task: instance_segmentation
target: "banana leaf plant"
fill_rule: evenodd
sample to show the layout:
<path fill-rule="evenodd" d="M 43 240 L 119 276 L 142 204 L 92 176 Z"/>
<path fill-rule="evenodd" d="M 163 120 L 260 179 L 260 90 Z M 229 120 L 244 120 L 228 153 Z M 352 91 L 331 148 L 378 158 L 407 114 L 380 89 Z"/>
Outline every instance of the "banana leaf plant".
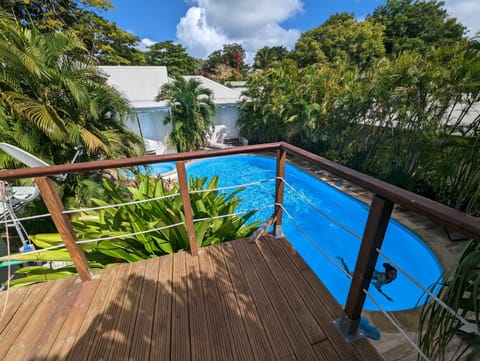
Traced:
<path fill-rule="evenodd" d="M 166 185 L 162 179 L 138 174 L 134 186 L 124 186 L 103 181 L 103 186 L 110 198 L 109 202 L 98 199 L 91 199 L 96 206 L 104 206 L 134 201 L 140 202 L 119 207 L 85 211 L 72 220 L 72 225 L 79 240 L 105 239 L 103 240 L 80 244 L 92 270 L 101 269 L 121 262 L 133 262 L 189 249 L 188 234 L 184 223 L 185 217 L 178 184 Z M 216 190 L 219 178 L 215 176 L 207 184 L 207 178 L 190 178 L 191 203 L 197 241 L 200 247 L 246 237 L 253 233 L 259 227 L 259 222 L 247 223 L 256 211 L 251 211 L 239 216 L 233 215 L 242 200 L 236 196 L 244 189 L 242 188 L 228 194 Z M 16 255 L 15 260 L 19 261 L 58 264 L 64 261 L 64 266 L 55 269 L 38 265 L 31 265 L 21 268 L 17 272 L 26 276 L 10 281 L 11 288 L 38 282 L 65 277 L 76 273 L 75 268 L 70 264 L 71 259 L 65 248 L 60 248 L 38 253 Z M 61 245 L 62 241 L 58 234 L 37 234 L 29 237 L 38 249 Z M 6 261 L 8 257 L 1 257 L 0 261 Z M 161 198 L 149 202 L 153 198 Z M 152 231 L 145 233 L 138 232 Z"/>
<path fill-rule="evenodd" d="M 459 315 L 463 317 L 466 322 L 462 322 L 438 302 L 428 299 L 422 309 L 419 326 L 419 343 L 422 350 L 431 360 L 459 360 L 472 361 L 480 359 L 480 242 L 471 241 L 466 247 L 456 266 L 446 277 L 438 297 Z M 454 355 L 445 353 L 447 349 L 451 349 L 453 344 Z"/>

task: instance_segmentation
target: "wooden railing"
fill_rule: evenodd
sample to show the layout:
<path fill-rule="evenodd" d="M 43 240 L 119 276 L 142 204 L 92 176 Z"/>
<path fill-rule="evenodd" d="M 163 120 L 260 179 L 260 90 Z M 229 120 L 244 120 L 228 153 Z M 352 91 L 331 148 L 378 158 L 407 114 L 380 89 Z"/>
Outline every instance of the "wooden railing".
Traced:
<path fill-rule="evenodd" d="M 8 180 L 33 177 L 37 184 L 59 233 L 64 241 L 82 281 L 90 280 L 91 274 L 85 256 L 76 243 L 76 238 L 69 220 L 63 213 L 63 206 L 52 182 L 48 176 L 67 173 L 76 173 L 115 168 L 143 165 L 171 161 L 175 161 L 185 214 L 191 254 L 199 254 L 195 235 L 184 162 L 189 160 L 244 153 L 277 152 L 275 207 L 273 219 L 275 219 L 274 232 L 276 236 L 282 236 L 282 212 L 286 157 L 287 153 L 306 160 L 373 193 L 373 197 L 345 308 L 339 323 L 340 330 L 347 338 L 356 334 L 366 296 L 363 290 L 368 289 L 378 257 L 376 249 L 380 250 L 394 203 L 399 204 L 427 217 L 440 224 L 474 239 L 480 242 L 480 220 L 456 210 L 333 162 L 284 142 L 245 146 L 214 150 L 163 155 L 152 155 L 134 158 L 101 161 L 44 167 L 0 171 L 0 180 Z"/>

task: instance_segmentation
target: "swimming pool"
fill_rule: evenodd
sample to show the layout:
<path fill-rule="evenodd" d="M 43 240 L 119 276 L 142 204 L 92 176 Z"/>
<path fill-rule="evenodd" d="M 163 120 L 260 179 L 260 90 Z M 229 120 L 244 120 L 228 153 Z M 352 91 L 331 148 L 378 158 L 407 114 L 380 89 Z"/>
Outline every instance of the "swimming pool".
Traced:
<path fill-rule="evenodd" d="M 350 284 L 349 279 L 320 252 L 317 247 L 321 247 L 332 258 L 343 257 L 351 270 L 353 270 L 360 246 L 361 240 L 343 229 L 337 223 L 342 225 L 361 237 L 366 223 L 369 207 L 291 164 L 286 165 L 286 181 L 336 222 L 331 221 L 308 205 L 289 189 L 285 186 L 284 206 L 297 222 L 314 240 L 315 244 L 308 240 L 288 217 L 284 216 L 283 231 L 293 246 L 322 281 L 341 305 L 345 304 Z M 391 259 L 421 284 L 428 287 L 438 280 L 442 272 L 439 262 L 430 249 L 413 233 L 396 221 L 391 220 L 388 227 L 382 249 Z M 243 184 L 275 178 L 276 160 L 268 157 L 248 155 L 236 155 L 203 160 L 190 163 L 187 167 L 187 174 L 204 177 L 219 176 L 219 187 Z M 423 293 L 417 286 L 399 271 L 397 279 L 381 289 L 395 301 L 389 301 L 372 286 L 369 290 L 381 306 L 388 311 L 403 310 L 416 307 Z M 275 181 L 249 187 L 237 196 L 243 199 L 238 211 L 254 209 L 273 204 L 275 191 Z M 266 221 L 273 212 L 273 207 L 257 212 L 255 220 Z M 364 309 L 369 310 L 378 310 L 377 306 L 367 297 Z M 380 255 L 376 269 L 383 270 L 382 264 L 387 261 Z"/>
<path fill-rule="evenodd" d="M 176 168 L 176 163 L 174 162 L 166 162 L 162 163 L 158 163 L 149 165 L 146 167 L 148 172 L 153 175 L 159 175 L 171 172 L 175 170 Z"/>

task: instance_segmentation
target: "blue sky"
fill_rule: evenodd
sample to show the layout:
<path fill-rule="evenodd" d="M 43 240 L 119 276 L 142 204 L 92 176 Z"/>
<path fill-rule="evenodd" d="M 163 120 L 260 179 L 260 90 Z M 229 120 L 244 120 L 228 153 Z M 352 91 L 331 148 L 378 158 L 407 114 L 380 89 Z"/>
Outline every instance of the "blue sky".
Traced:
<path fill-rule="evenodd" d="M 247 57 L 250 61 L 258 49 L 266 45 L 270 46 L 283 45 L 291 50 L 301 33 L 321 24 L 332 14 L 339 12 L 354 13 L 356 18 L 362 19 L 380 4 L 384 4 L 386 0 L 160 0 L 111 0 L 115 8 L 101 14 L 107 19 L 116 22 L 119 27 L 136 35 L 146 45 L 165 40 L 172 40 L 183 45 L 191 55 L 200 58 L 205 58 L 214 50 L 221 49 L 223 44 L 235 42 L 242 44 L 247 53 Z M 462 23 L 471 29 L 480 30 L 476 14 L 480 14 L 480 0 L 445 0 L 446 7 L 450 14 L 457 17 Z"/>

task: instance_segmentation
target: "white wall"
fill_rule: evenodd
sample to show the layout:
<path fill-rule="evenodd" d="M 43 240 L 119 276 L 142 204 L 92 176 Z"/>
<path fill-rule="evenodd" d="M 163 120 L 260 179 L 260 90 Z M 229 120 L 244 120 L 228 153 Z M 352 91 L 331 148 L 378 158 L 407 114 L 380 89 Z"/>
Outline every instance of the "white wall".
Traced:
<path fill-rule="evenodd" d="M 142 111 L 138 111 L 135 113 L 131 114 L 126 124 L 128 128 L 144 138 L 147 152 L 154 152 L 157 154 L 171 153 L 176 151 L 175 146 L 168 144 L 168 137 L 172 129 L 171 123 L 167 124 L 164 124 L 164 119 L 169 113 L 168 109 L 157 109 L 159 110 Z"/>
<path fill-rule="evenodd" d="M 225 125 L 227 128 L 227 137 L 238 137 L 240 132 L 238 124 L 239 111 L 236 105 L 229 104 L 227 105 L 218 105 L 218 111 L 213 119 L 214 125 Z"/>
<path fill-rule="evenodd" d="M 126 123 L 128 128 L 145 139 L 145 144 L 147 152 L 154 152 L 157 154 L 172 153 L 176 151 L 176 147 L 168 144 L 168 137 L 172 129 L 172 123 L 164 124 L 164 120 L 169 114 L 169 109 L 161 108 L 163 109 L 147 110 L 143 111 L 139 109 L 135 113 L 131 114 Z M 238 121 L 239 112 L 237 106 L 232 103 L 227 105 L 218 105 L 218 111 L 213 120 L 214 125 L 225 125 L 227 129 L 226 137 L 238 137 L 240 132 Z"/>

